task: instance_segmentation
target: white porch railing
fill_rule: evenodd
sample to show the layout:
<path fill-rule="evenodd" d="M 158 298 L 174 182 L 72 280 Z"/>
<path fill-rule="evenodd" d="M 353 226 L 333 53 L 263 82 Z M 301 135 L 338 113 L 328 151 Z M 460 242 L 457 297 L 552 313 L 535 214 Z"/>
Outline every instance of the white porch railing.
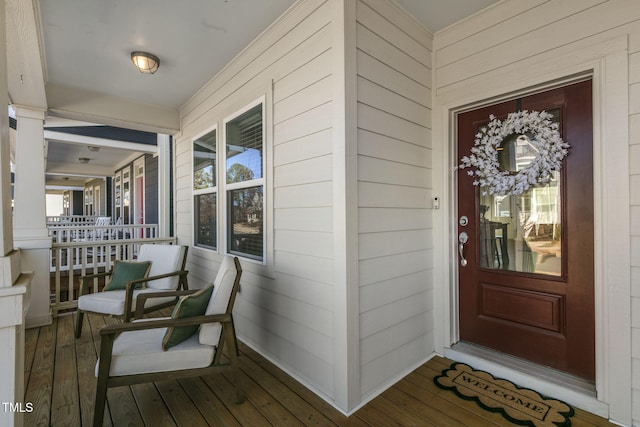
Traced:
<path fill-rule="evenodd" d="M 95 215 L 62 215 L 60 216 L 47 216 L 46 221 L 48 226 L 53 225 L 90 225 L 94 224 L 99 216 Z"/>
<path fill-rule="evenodd" d="M 128 224 L 126 225 L 59 225 L 48 227 L 53 243 L 93 241 L 114 240 L 120 240 L 146 238 L 155 238 L 159 237 L 158 224 Z"/>
<path fill-rule="evenodd" d="M 138 238 L 66 242 L 53 242 L 51 250 L 51 281 L 50 285 L 52 293 L 51 298 L 51 307 L 53 315 L 57 315 L 59 311 L 77 308 L 77 295 L 79 288 L 79 280 L 80 276 L 101 271 L 109 271 L 112 267 L 115 260 L 134 260 L 137 256 L 140 245 L 144 243 L 161 244 L 175 244 L 177 239 L 173 238 Z M 93 282 L 93 292 L 97 292 L 99 285 L 98 279 Z"/>

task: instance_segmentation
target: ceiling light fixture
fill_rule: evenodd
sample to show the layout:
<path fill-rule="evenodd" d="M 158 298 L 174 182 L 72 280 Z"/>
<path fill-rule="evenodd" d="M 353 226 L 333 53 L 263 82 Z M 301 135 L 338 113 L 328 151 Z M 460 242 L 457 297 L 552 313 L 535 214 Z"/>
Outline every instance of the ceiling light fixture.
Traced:
<path fill-rule="evenodd" d="M 140 51 L 136 51 L 131 53 L 131 59 L 134 64 L 138 70 L 142 73 L 149 74 L 154 74 L 158 70 L 160 63 L 159 59 L 155 55 L 145 52 Z"/>
<path fill-rule="evenodd" d="M 87 146 L 88 150 L 92 152 L 96 152 L 100 151 L 101 147 L 99 146 Z"/>
<path fill-rule="evenodd" d="M 89 162 L 90 160 L 90 158 L 85 157 L 81 157 L 77 159 L 79 160 L 79 162 L 83 164 L 85 164 Z"/>

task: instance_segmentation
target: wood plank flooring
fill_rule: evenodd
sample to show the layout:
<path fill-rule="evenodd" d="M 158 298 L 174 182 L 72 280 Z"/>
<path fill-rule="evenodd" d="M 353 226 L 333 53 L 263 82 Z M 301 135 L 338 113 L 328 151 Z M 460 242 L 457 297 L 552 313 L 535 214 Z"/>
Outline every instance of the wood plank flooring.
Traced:
<path fill-rule="evenodd" d="M 136 385 L 109 389 L 103 425 L 116 427 L 125 426 L 336 426 L 514 426 L 497 414 L 482 410 L 476 403 L 460 399 L 452 392 L 440 389 L 433 384 L 432 378 L 450 365 L 451 360 L 435 357 L 348 418 L 241 342 L 241 357 L 242 383 L 246 398 L 243 404 L 235 404 L 233 386 L 229 377 L 222 373 L 213 376 Z M 34 411 L 25 415 L 25 426 L 89 426 L 92 422 L 96 379 L 94 369 L 99 349 L 99 328 L 116 320 L 95 315 L 86 315 L 82 337 L 77 340 L 73 338 L 74 313 L 55 318 L 52 325 L 27 330 L 25 342 L 25 368 L 26 402 L 33 402 Z M 611 426 L 606 420 L 577 409 L 572 421 L 572 426 Z"/>

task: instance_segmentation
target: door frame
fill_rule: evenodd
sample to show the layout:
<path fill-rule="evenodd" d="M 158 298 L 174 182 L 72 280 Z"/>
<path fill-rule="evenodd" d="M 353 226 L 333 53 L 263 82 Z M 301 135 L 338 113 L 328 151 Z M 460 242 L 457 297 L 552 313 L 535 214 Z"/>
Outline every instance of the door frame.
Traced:
<path fill-rule="evenodd" d="M 133 224 L 144 224 L 146 221 L 145 217 L 146 215 L 145 195 L 146 189 L 145 190 L 146 180 L 146 167 L 145 156 L 142 156 L 133 162 L 133 173 L 131 179 L 132 184 L 130 184 L 133 196 L 132 198 Z M 138 179 L 142 179 L 142 191 L 140 190 Z M 143 222 L 137 222 L 141 216 Z M 142 169 L 142 173 L 138 173 L 139 169 Z M 140 215 L 140 210 L 142 211 L 142 215 Z"/>
<path fill-rule="evenodd" d="M 605 417 L 621 421 L 631 420 L 631 385 L 630 310 L 628 300 L 631 290 L 629 170 L 628 162 L 616 163 L 614 159 L 627 158 L 629 149 L 628 42 L 626 36 L 610 40 L 579 48 L 558 49 L 534 57 L 535 67 L 527 67 L 528 63 L 521 63 L 466 81 L 464 85 L 439 92 L 435 99 L 433 140 L 445 142 L 433 148 L 434 197 L 440 197 L 440 210 L 434 210 L 434 243 L 444 251 L 434 251 L 434 283 L 444 285 L 435 287 L 436 350 L 444 355 L 461 356 L 450 347 L 458 341 L 457 258 L 457 244 L 456 167 L 458 163 L 456 148 L 456 114 L 509 99 L 569 84 L 589 77 L 593 79 L 594 209 L 595 252 L 596 398 L 568 388 L 562 390 L 562 399 Z M 488 369 L 498 376 L 515 379 L 523 386 L 535 387 L 541 392 L 558 394 L 558 385 L 551 386 L 521 372 L 469 355 L 479 369 Z"/>

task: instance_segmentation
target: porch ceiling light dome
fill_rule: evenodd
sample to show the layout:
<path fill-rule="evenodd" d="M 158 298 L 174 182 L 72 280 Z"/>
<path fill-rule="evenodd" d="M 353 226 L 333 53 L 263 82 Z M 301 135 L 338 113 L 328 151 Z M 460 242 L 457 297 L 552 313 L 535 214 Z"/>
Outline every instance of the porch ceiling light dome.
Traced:
<path fill-rule="evenodd" d="M 135 51 L 131 53 L 131 57 L 132 61 L 136 67 L 141 73 L 149 74 L 153 74 L 159 69 L 160 62 L 158 57 L 152 54 L 145 52 L 139 51 Z"/>

